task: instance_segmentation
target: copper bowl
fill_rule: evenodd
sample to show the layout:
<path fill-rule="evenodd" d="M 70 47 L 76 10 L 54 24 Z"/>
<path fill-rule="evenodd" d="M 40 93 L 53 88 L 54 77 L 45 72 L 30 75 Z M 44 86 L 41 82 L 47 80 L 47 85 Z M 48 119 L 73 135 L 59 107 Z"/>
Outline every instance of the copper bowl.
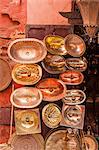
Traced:
<path fill-rule="evenodd" d="M 8 62 L 1 58 L 0 59 L 0 91 L 1 91 L 7 88 L 11 82 L 12 79 L 11 74 L 11 68 Z"/>
<path fill-rule="evenodd" d="M 20 108 L 33 108 L 37 106 L 41 103 L 42 99 L 42 94 L 40 90 L 36 88 L 32 87 L 34 88 L 30 87 L 22 87 L 17 89 L 13 92 L 12 93 L 10 99 L 13 106 Z"/>
<path fill-rule="evenodd" d="M 65 49 L 66 49 L 68 54 L 70 54 L 70 55 L 75 57 L 79 57 L 83 55 L 86 49 L 86 47 L 85 43 L 81 37 L 75 34 L 70 34 L 66 36 L 64 41 Z"/>
<path fill-rule="evenodd" d="M 85 71 L 87 68 L 87 61 L 84 57 L 84 59 L 76 58 L 67 58 L 66 61 L 66 67 L 71 70 L 77 70 L 81 72 Z"/>
<path fill-rule="evenodd" d="M 59 79 L 60 77 L 60 81 L 61 80 L 65 83 L 63 84 L 72 85 L 78 85 L 82 83 L 84 79 L 84 77 L 82 73 L 78 71 L 72 70 L 68 70 L 64 72 L 65 73 L 60 74 Z"/>
<path fill-rule="evenodd" d="M 18 64 L 16 65 L 15 65 L 12 71 L 12 77 L 15 82 L 19 84 L 26 85 L 32 85 L 36 83 L 41 79 L 42 73 L 42 68 L 37 64 Z"/>
<path fill-rule="evenodd" d="M 44 38 L 44 42 L 47 49 L 49 53 L 59 55 L 66 55 L 67 53 L 67 52 L 64 46 L 64 38 L 60 36 L 56 35 L 48 35 Z"/>
<path fill-rule="evenodd" d="M 43 60 L 45 57 L 47 53 L 46 48 L 43 42 L 37 39 L 33 38 L 26 38 L 24 39 L 18 39 L 12 42 L 11 43 L 8 48 L 8 56 L 14 61 L 18 63 L 30 64 L 37 63 Z"/>
<path fill-rule="evenodd" d="M 72 105 L 77 105 L 83 103 L 85 101 L 86 97 L 85 93 L 81 90 L 75 89 L 71 89 L 73 90 L 68 90 L 66 91 L 66 95 L 65 96 L 62 100 L 65 104 Z"/>
<path fill-rule="evenodd" d="M 43 100 L 46 101 L 50 101 L 50 102 L 59 100 L 63 98 L 64 96 L 65 98 L 66 91 L 66 87 L 62 81 L 54 78 L 45 78 L 47 79 L 43 79 L 35 86 L 39 89 L 40 89 L 43 95 Z"/>
<path fill-rule="evenodd" d="M 58 74 L 64 72 L 66 70 L 65 63 L 65 58 L 61 56 L 57 55 L 47 54 L 47 55 L 43 61 L 42 64 L 43 68 L 49 73 L 54 74 Z"/>
<path fill-rule="evenodd" d="M 47 127 L 48 126 L 50 128 L 55 128 L 59 126 L 61 119 L 61 114 L 60 109 L 56 104 L 52 103 L 45 105 L 42 111 L 42 117 L 43 121 Z"/>

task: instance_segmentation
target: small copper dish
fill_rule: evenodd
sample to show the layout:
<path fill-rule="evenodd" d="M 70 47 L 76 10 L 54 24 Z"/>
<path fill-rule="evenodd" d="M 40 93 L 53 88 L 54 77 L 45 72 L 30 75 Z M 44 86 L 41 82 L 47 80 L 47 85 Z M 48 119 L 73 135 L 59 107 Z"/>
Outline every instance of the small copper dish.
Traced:
<path fill-rule="evenodd" d="M 8 56 L 14 61 L 18 63 L 26 64 L 30 64 L 37 63 L 43 60 L 45 57 L 47 53 L 46 47 L 45 46 L 43 42 L 37 39 L 33 38 L 27 38 L 23 39 L 19 39 L 15 40 L 12 42 L 11 43 L 8 48 Z"/>
<path fill-rule="evenodd" d="M 78 85 L 82 83 L 84 79 L 84 75 L 80 72 L 75 70 L 68 70 L 63 73 L 61 73 L 59 77 L 61 81 L 62 80 L 64 83 L 64 84 L 71 85 Z"/>
<path fill-rule="evenodd" d="M 15 82 L 19 84 L 26 85 L 32 85 L 36 83 L 41 79 L 42 73 L 42 68 L 37 64 L 18 64 L 16 65 L 15 65 L 12 71 L 12 77 Z"/>
<path fill-rule="evenodd" d="M 43 121 L 47 127 L 48 126 L 50 128 L 54 128 L 58 127 L 61 120 L 61 114 L 60 109 L 56 104 L 52 103 L 45 105 L 42 111 L 42 117 Z"/>
<path fill-rule="evenodd" d="M 1 91 L 7 88 L 11 82 L 12 79 L 11 74 L 11 68 L 8 62 L 1 58 L 0 59 L 0 91 Z"/>
<path fill-rule="evenodd" d="M 12 93 L 10 99 L 13 106 L 20 108 L 33 108 L 37 106 L 41 103 L 42 99 L 42 94 L 40 90 L 36 88 L 32 87 L 22 87 L 17 89 L 13 92 Z"/>
<path fill-rule="evenodd" d="M 37 133 L 41 133 L 40 117 L 39 109 L 29 109 L 27 110 L 16 110 L 15 113 L 15 120 L 16 134 L 19 135 L 32 134 Z"/>
<path fill-rule="evenodd" d="M 87 68 L 87 62 L 85 58 L 84 59 L 76 58 L 67 58 L 66 61 L 66 67 L 70 70 L 77 70 L 81 72 L 85 71 Z"/>
<path fill-rule="evenodd" d="M 83 55 L 86 49 L 86 47 L 85 43 L 81 37 L 75 34 L 70 34 L 66 36 L 64 41 L 65 49 L 66 49 L 68 54 L 75 57 L 79 57 Z"/>
<path fill-rule="evenodd" d="M 65 58 L 61 56 L 57 55 L 47 54 L 47 55 L 43 61 L 42 64 L 43 68 L 49 73 L 54 74 L 58 74 L 64 72 L 66 70 L 65 63 Z"/>
<path fill-rule="evenodd" d="M 64 38 L 60 36 L 56 35 L 48 35 L 44 38 L 44 42 L 49 53 L 59 55 L 66 55 L 67 53 L 67 52 L 64 46 Z"/>
<path fill-rule="evenodd" d="M 66 91 L 66 87 L 62 81 L 54 78 L 45 78 L 47 79 L 43 79 L 35 86 L 39 89 L 40 89 L 43 95 L 43 100 L 46 101 L 50 101 L 51 102 L 59 100 L 63 98 L 64 96 L 65 98 Z"/>
<path fill-rule="evenodd" d="M 8 142 L 9 145 L 11 145 L 11 148 L 14 150 L 44 150 L 44 140 L 41 134 L 35 134 L 25 135 L 19 136 L 21 135 L 16 135 L 16 133 L 14 133 L 11 137 Z"/>
<path fill-rule="evenodd" d="M 81 90 L 75 89 L 71 89 L 73 90 L 67 90 L 66 93 L 65 97 L 62 99 L 65 104 L 72 105 L 77 105 L 83 103 L 85 101 L 86 97 L 85 93 Z"/>

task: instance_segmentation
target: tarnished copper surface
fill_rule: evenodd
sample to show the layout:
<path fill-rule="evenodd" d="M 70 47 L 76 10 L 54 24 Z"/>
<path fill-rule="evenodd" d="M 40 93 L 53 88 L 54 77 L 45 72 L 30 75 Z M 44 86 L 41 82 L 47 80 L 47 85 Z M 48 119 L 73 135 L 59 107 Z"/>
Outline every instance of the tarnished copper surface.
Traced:
<path fill-rule="evenodd" d="M 44 42 L 48 51 L 49 52 L 53 54 L 62 55 L 66 55 L 67 53 L 67 52 L 64 46 L 64 38 L 60 36 L 56 35 L 48 35 L 44 38 Z"/>
<path fill-rule="evenodd" d="M 60 74 L 59 79 L 60 77 L 60 81 L 61 80 L 65 83 L 63 84 L 72 85 L 78 85 L 82 83 L 84 79 L 84 77 L 82 73 L 78 71 L 72 70 L 68 70 L 64 72 L 65 73 Z"/>
<path fill-rule="evenodd" d="M 76 135 L 72 132 L 73 133 L 69 133 L 66 129 L 62 130 L 63 129 L 59 129 L 55 131 L 54 130 L 51 134 L 50 132 L 46 139 L 45 144 L 45 150 L 80 150 L 80 148 L 78 140 L 76 137 Z"/>
<path fill-rule="evenodd" d="M 87 68 L 87 62 L 85 58 L 84 59 L 76 58 L 67 58 L 66 61 L 66 67 L 71 70 L 77 70 L 81 72 L 85 71 Z"/>
<path fill-rule="evenodd" d="M 15 121 L 16 133 L 17 135 L 21 135 L 30 134 L 39 133 L 41 132 L 40 119 L 39 109 L 29 109 L 25 110 L 16 110 L 15 113 Z"/>
<path fill-rule="evenodd" d="M 66 49 L 68 54 L 75 57 L 79 57 L 83 55 L 86 49 L 86 47 L 85 43 L 81 37 L 75 34 L 70 34 L 66 36 L 64 41 L 65 49 Z"/>
<path fill-rule="evenodd" d="M 75 105 L 83 103 L 85 101 L 86 97 L 85 93 L 81 90 L 77 89 L 73 89 L 71 90 L 67 90 L 66 93 L 65 97 L 62 99 L 65 104 L 71 105 Z"/>
<path fill-rule="evenodd" d="M 41 134 L 37 134 L 25 135 L 20 136 L 15 134 L 16 133 L 14 133 L 11 138 L 10 138 L 8 143 L 10 144 L 13 149 L 14 150 L 44 150 L 44 140 Z"/>
<path fill-rule="evenodd" d="M 43 42 L 37 39 L 33 38 L 26 38 L 24 39 L 18 39 L 10 43 L 9 47 L 8 48 L 8 54 L 10 58 L 14 61 L 18 63 L 22 63 L 23 65 L 23 63 L 28 64 L 37 63 L 43 60 L 45 57 L 47 53 L 46 48 Z"/>
<path fill-rule="evenodd" d="M 66 70 L 65 63 L 65 58 L 61 56 L 57 55 L 53 55 L 48 53 L 44 60 L 43 59 L 42 65 L 45 70 L 49 73 L 54 74 L 58 74 L 64 72 Z"/>
<path fill-rule="evenodd" d="M 41 103 L 42 99 L 42 94 L 40 90 L 36 88 L 32 87 L 21 87 L 23 88 L 19 88 L 14 91 L 11 95 L 10 99 L 12 104 L 16 107 L 21 108 L 33 108 L 37 106 Z"/>
<path fill-rule="evenodd" d="M 56 101 L 61 99 L 65 96 L 66 92 L 66 87 L 63 82 L 57 79 L 53 78 L 47 78 L 43 79 L 35 86 L 40 89 L 43 95 L 43 100 L 46 101 Z"/>
<path fill-rule="evenodd" d="M 0 91 L 1 91 L 7 88 L 11 82 L 12 79 L 11 74 L 11 68 L 7 61 L 3 60 L 5 59 L 0 58 Z"/>
<path fill-rule="evenodd" d="M 32 85 L 36 83 L 41 79 L 42 73 L 42 68 L 37 64 L 18 64 L 16 65 L 15 65 L 12 71 L 12 77 L 15 82 L 19 84 L 26 85 Z"/>
<path fill-rule="evenodd" d="M 56 104 L 52 103 L 48 104 L 43 107 L 42 113 L 42 117 L 43 121 L 46 125 L 47 126 L 50 128 L 54 128 L 58 127 L 61 120 L 61 113 L 59 108 Z"/>

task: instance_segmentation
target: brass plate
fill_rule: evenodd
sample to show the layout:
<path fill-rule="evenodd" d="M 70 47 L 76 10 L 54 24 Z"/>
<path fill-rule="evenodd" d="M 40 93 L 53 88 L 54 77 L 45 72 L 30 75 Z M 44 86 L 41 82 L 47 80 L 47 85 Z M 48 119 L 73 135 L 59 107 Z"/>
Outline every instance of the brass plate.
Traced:
<path fill-rule="evenodd" d="M 36 133 L 40 133 L 41 131 L 40 121 L 40 117 L 39 110 L 37 109 L 31 109 L 33 110 L 29 109 L 31 110 L 27 109 L 29 110 L 16 110 L 15 113 L 15 120 L 16 134 L 18 135 L 31 134 Z"/>
<path fill-rule="evenodd" d="M 43 95 L 43 100 L 46 101 L 50 101 L 50 102 L 59 100 L 63 98 L 65 96 L 66 92 L 66 87 L 62 81 L 54 78 L 44 78 L 46 79 L 42 79 L 36 86 L 39 90 L 40 89 Z"/>
<path fill-rule="evenodd" d="M 44 150 L 44 140 L 41 134 L 37 134 L 25 135 L 19 136 L 21 135 L 17 135 L 14 133 L 11 137 L 8 142 L 10 144 L 13 149 L 14 150 Z"/>
<path fill-rule="evenodd" d="M 62 80 L 64 83 L 64 84 L 71 85 L 78 85 L 82 83 L 84 79 L 84 75 L 80 72 L 75 70 L 68 70 L 63 73 L 61 73 L 59 77 L 61 81 Z"/>
<path fill-rule="evenodd" d="M 85 93 L 81 90 L 75 89 L 71 89 L 73 90 L 67 90 L 66 93 L 65 97 L 61 100 L 66 104 L 71 105 L 75 105 L 83 103 L 85 101 L 86 97 Z"/>
<path fill-rule="evenodd" d="M 64 46 L 64 38 L 60 36 L 56 35 L 48 35 L 44 38 L 44 42 L 49 53 L 53 54 L 62 55 L 66 55 L 67 53 L 67 52 Z"/>
<path fill-rule="evenodd" d="M 44 43 L 41 41 L 37 39 L 33 38 L 26 38 L 24 39 L 19 39 L 15 40 L 12 42 L 11 43 L 8 48 L 8 56 L 14 61 L 18 63 L 30 64 L 37 63 L 43 60 L 45 57 L 47 53 L 47 51 Z"/>
<path fill-rule="evenodd" d="M 1 91 L 7 88 L 11 82 L 12 79 L 11 74 L 11 68 L 7 61 L 3 60 L 5 59 L 0 58 L 0 91 Z"/>
<path fill-rule="evenodd" d="M 47 127 L 48 126 L 50 128 L 54 128 L 58 127 L 61 120 L 61 113 L 59 108 L 56 104 L 52 103 L 45 105 L 42 111 L 42 117 L 43 121 Z"/>
<path fill-rule="evenodd" d="M 57 55 L 47 54 L 47 55 L 43 61 L 42 64 L 43 67 L 48 73 L 53 74 L 58 74 L 64 72 L 66 70 L 65 63 L 65 58 L 61 56 Z"/>
<path fill-rule="evenodd" d="M 34 88 L 30 87 L 22 87 L 17 89 L 11 94 L 11 95 L 10 99 L 12 104 L 16 107 L 21 108 L 33 108 L 37 106 L 41 103 L 42 99 L 42 94 L 40 90 L 36 88 L 32 87 Z"/>
<path fill-rule="evenodd" d="M 65 49 L 66 49 L 68 54 L 70 54 L 70 55 L 75 57 L 79 57 L 83 55 L 86 49 L 86 47 L 85 43 L 81 37 L 75 34 L 70 34 L 66 36 L 64 41 Z"/>
<path fill-rule="evenodd" d="M 42 73 L 42 68 L 37 64 L 18 64 L 16 65 L 15 65 L 12 71 L 12 77 L 15 82 L 19 84 L 26 85 L 32 85 L 36 83 L 41 79 Z"/>
<path fill-rule="evenodd" d="M 66 67 L 71 70 L 77 70 L 81 72 L 85 71 L 87 68 L 87 62 L 85 58 L 84 59 L 76 58 L 67 58 L 66 61 Z"/>

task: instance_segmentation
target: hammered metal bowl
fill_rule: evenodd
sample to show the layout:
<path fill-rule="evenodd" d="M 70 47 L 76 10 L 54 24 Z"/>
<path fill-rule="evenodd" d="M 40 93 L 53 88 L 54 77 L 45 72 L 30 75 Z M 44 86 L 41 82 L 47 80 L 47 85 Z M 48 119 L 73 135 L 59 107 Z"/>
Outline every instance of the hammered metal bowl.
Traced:
<path fill-rule="evenodd" d="M 18 63 L 26 64 L 30 64 L 37 63 L 43 60 L 45 57 L 47 53 L 46 47 L 45 46 L 43 42 L 37 39 L 33 38 L 26 38 L 24 39 L 18 39 L 12 42 L 11 43 L 8 48 L 8 56 L 14 61 Z"/>
<path fill-rule="evenodd" d="M 1 91 L 7 88 L 11 82 L 12 79 L 11 74 L 11 68 L 8 62 L 1 58 L 0 59 L 0 91 Z"/>
<path fill-rule="evenodd" d="M 47 49 L 49 53 L 53 54 L 62 55 L 66 55 L 67 53 L 67 52 L 64 46 L 64 38 L 60 36 L 56 35 L 48 35 L 44 38 L 44 42 Z"/>
<path fill-rule="evenodd" d="M 13 106 L 20 108 L 33 108 L 37 106 L 41 103 L 42 99 L 42 94 L 40 90 L 36 88 L 32 87 L 22 87 L 17 89 L 13 92 L 12 93 L 10 99 Z"/>
<path fill-rule="evenodd" d="M 65 49 L 66 49 L 68 54 L 75 57 L 79 57 L 83 55 L 86 49 L 86 47 L 85 43 L 81 37 L 75 34 L 70 34 L 66 36 L 64 41 Z"/>
<path fill-rule="evenodd" d="M 36 83 L 41 79 L 42 75 L 42 68 L 37 64 L 18 64 L 16 65 L 15 65 L 12 71 L 12 77 L 15 82 L 19 84 L 26 85 L 32 85 Z"/>

